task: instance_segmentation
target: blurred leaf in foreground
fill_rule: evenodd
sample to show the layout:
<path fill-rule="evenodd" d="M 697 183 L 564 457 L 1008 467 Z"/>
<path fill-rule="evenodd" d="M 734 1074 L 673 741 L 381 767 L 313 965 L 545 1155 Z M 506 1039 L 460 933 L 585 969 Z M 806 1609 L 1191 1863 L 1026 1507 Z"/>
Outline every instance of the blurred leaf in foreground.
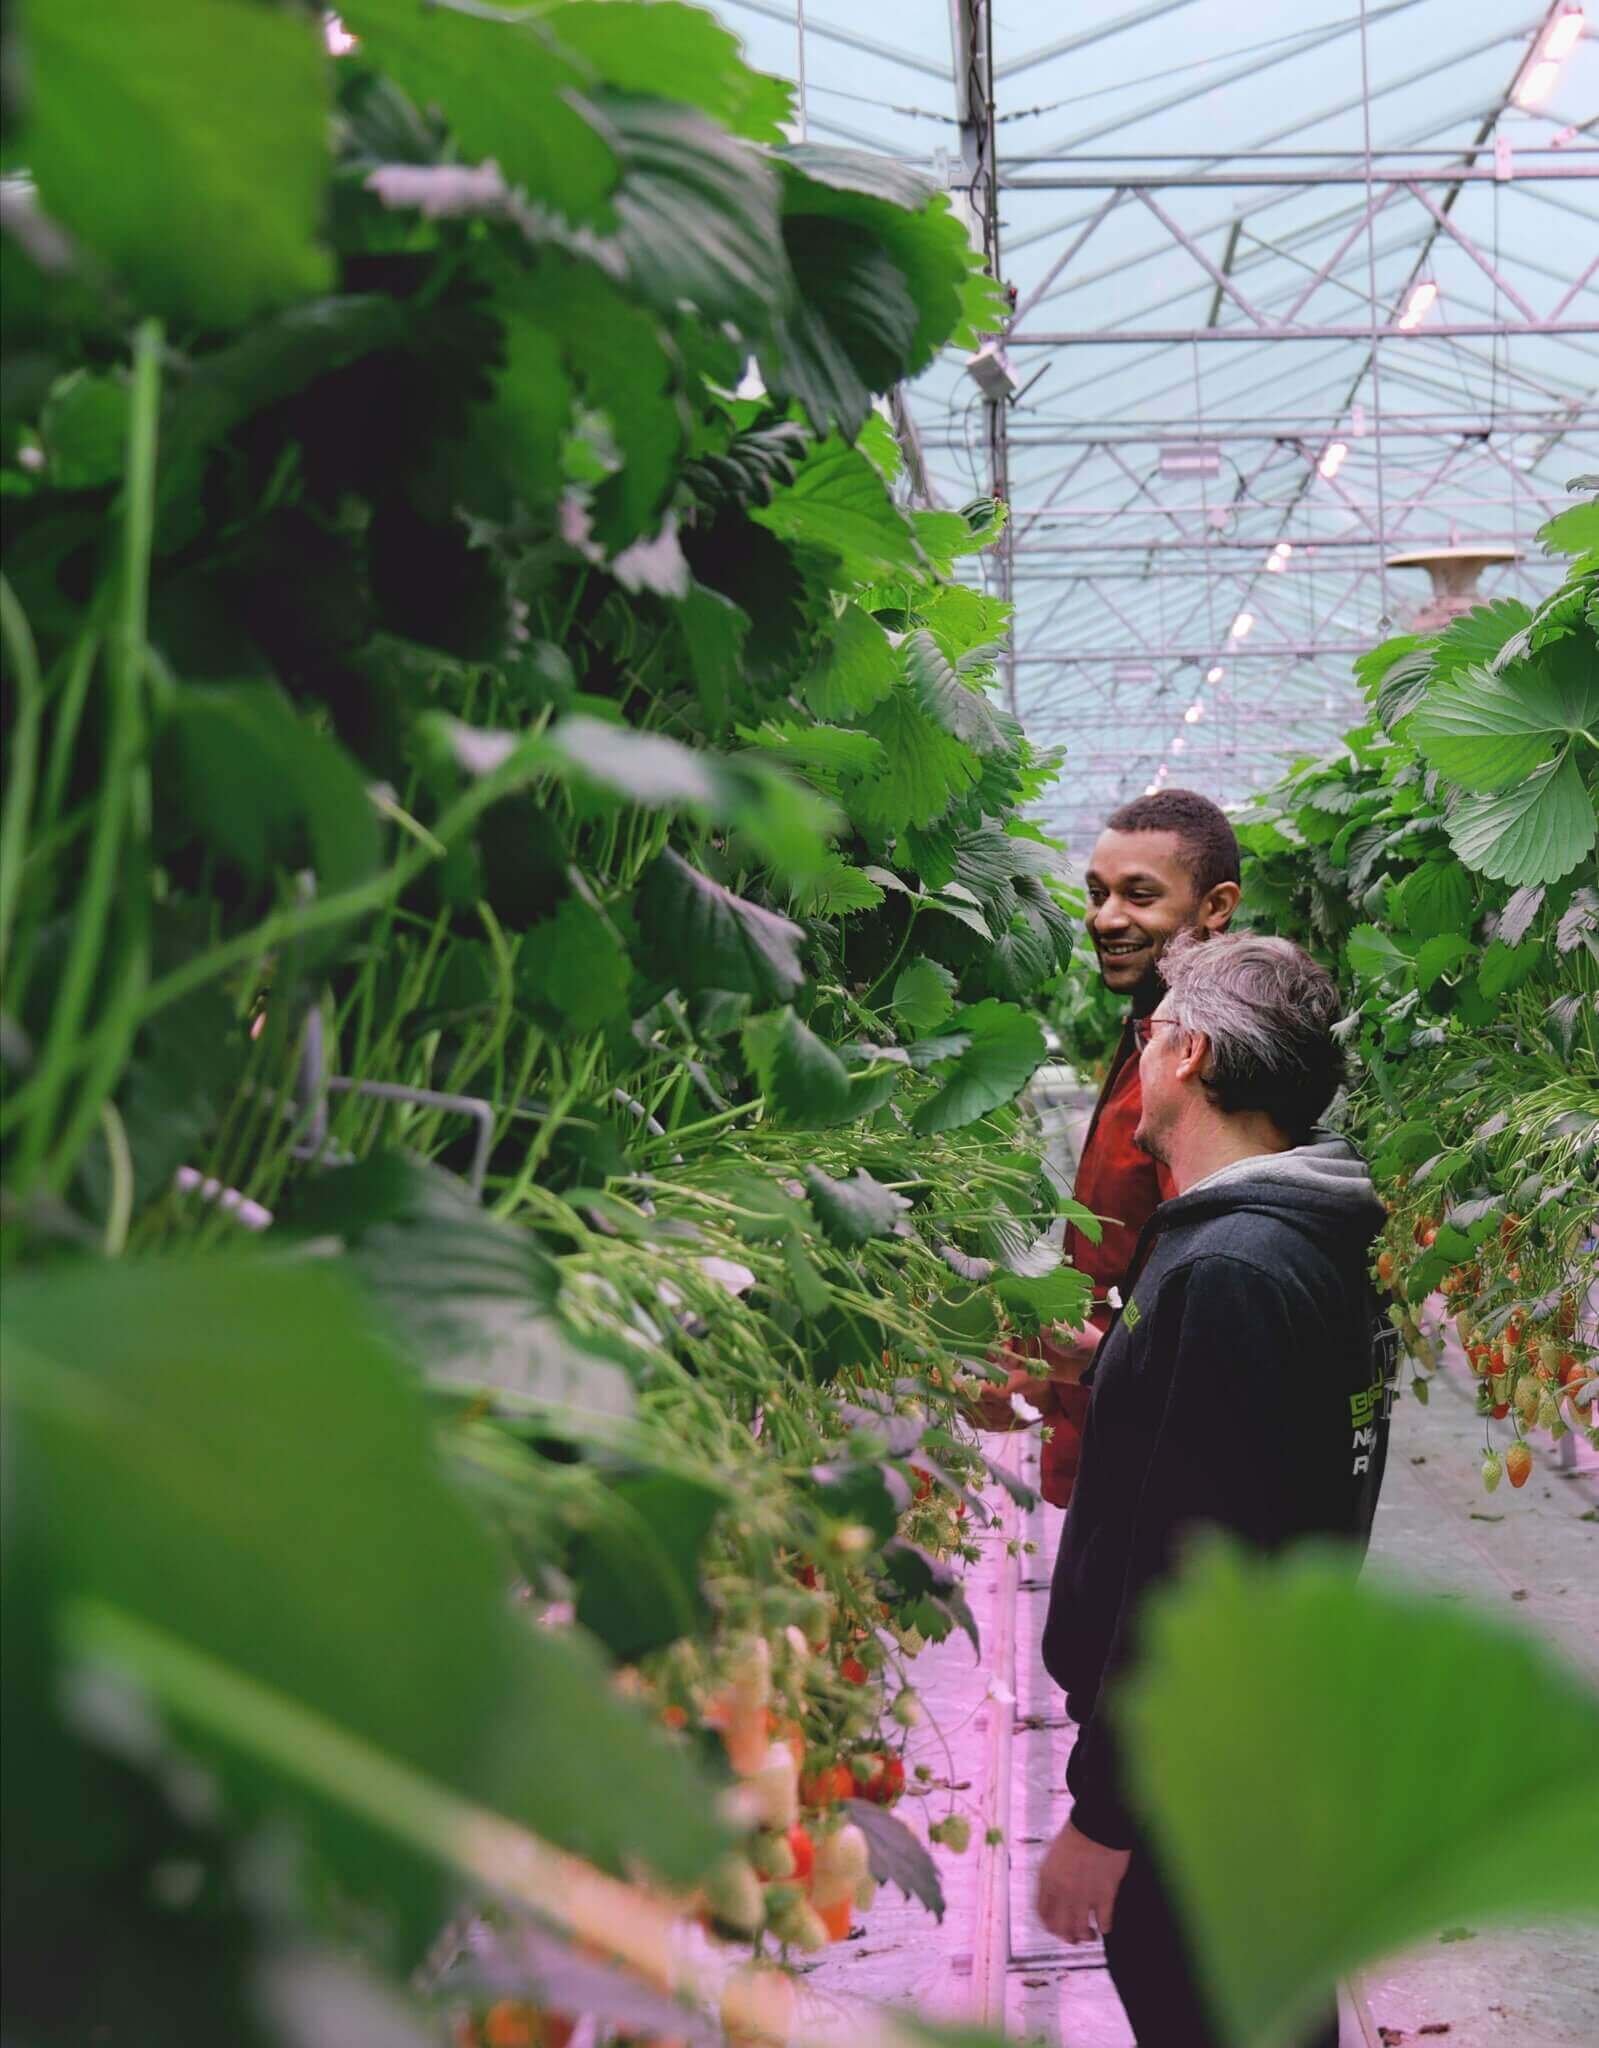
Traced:
<path fill-rule="evenodd" d="M 1599 1741 L 1599 1695 L 1528 1636 L 1419 1594 L 1357 1578 L 1349 1555 L 1312 1546 L 1280 1561 L 1260 1561 L 1220 1542 L 1202 1550 L 1180 1583 L 1150 1611 L 1142 1667 L 1126 1684 L 1122 1710 L 1136 1795 L 1161 1846 L 1228 2039 L 1240 2048 L 1281 2048 L 1333 1978 L 1444 1926 L 1599 1913 L 1599 1783 L 1584 1766 Z M 1488 1740 L 1445 1739 L 1465 1712 Z M 1507 1786 L 1504 1743 L 1514 1741 L 1517 1764 Z"/>

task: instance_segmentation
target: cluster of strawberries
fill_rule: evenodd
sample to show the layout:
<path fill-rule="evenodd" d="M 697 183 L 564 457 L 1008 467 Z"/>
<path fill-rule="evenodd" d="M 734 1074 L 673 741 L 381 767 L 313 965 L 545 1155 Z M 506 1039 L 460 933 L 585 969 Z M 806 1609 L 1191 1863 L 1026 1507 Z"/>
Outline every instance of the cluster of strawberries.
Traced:
<path fill-rule="evenodd" d="M 1532 1472 L 1532 1453 L 1523 1432 L 1539 1429 L 1556 1441 L 1577 1427 L 1599 1442 L 1599 1359 L 1577 1338 L 1578 1306 L 1572 1288 L 1505 1305 L 1505 1288 L 1524 1290 L 1520 1255 L 1527 1228 L 1520 1216 L 1508 1213 L 1500 1220 L 1497 1249 L 1490 1239 L 1473 1258 L 1443 1273 L 1438 1289 L 1454 1310 L 1455 1327 L 1477 1384 L 1478 1409 L 1487 1419 L 1513 1419 L 1514 1439 L 1502 1454 L 1489 1443 L 1480 1466 L 1483 1483 L 1491 1493 L 1505 1477 L 1515 1489 L 1524 1485 Z M 1411 1223 L 1407 1245 L 1402 1224 L 1392 1220 L 1376 1259 L 1377 1277 L 1384 1286 L 1402 1291 L 1408 1268 L 1417 1255 L 1432 1252 L 1442 1227 L 1439 1219 L 1424 1213 Z M 1435 1363 L 1412 1311 L 1398 1306 L 1393 1317 L 1413 1356 Z M 1495 1306 L 1481 1306 L 1491 1293 Z"/>

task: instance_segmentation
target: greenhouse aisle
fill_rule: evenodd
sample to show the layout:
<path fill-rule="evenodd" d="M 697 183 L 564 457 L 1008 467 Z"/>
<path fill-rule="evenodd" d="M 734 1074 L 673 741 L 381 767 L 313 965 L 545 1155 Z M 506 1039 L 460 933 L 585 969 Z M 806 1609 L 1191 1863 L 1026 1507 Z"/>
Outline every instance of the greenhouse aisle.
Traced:
<path fill-rule="evenodd" d="M 962 1858 L 936 1849 L 949 1909 L 935 1939 L 922 1908 L 885 1889 L 867 1928 L 809 1973 L 806 1987 L 816 2003 L 844 1994 L 915 2006 L 927 2017 L 1000 2023 L 1012 2038 L 1067 2048 L 1132 2048 L 1132 2038 L 1097 1949 L 1068 1953 L 1039 1926 L 1032 1905 L 1033 1868 L 1065 1811 L 1064 1768 L 1073 1734 L 1037 1654 L 1061 1513 L 1040 1505 L 1024 1518 L 999 1495 L 1000 1515 L 968 1584 L 984 1647 L 980 1663 L 963 1637 L 923 1654 L 916 1673 L 930 1720 L 913 1738 L 910 1756 L 933 1774 L 917 1793 L 933 1821 L 953 1802 L 972 1819 L 973 1845 Z M 1445 1370 L 1427 1407 L 1407 1399 L 1396 1410 L 1391 1462 L 1374 1536 L 1373 1569 L 1402 1573 L 1445 1599 L 1516 1605 L 1546 1642 L 1599 1676 L 1599 1459 L 1589 1450 L 1568 1470 L 1546 1455 L 1523 1492 L 1486 1498 L 1475 1473 L 1481 1429 L 1461 1370 Z M 1343 2048 L 1442 2040 L 1451 2048 L 1592 2048 L 1599 1997 L 1599 1957 L 1577 1925 L 1480 1932 L 1420 1948 L 1368 1973 L 1345 1999 Z M 1006 1462 L 1024 1478 L 1036 1479 L 1038 1440 L 1030 1434 L 1005 1441 Z M 1008 1554 L 1017 1538 L 1037 1544 L 1033 1556 Z M 1003 1831 L 1003 1843 L 984 1842 L 989 1828 Z"/>

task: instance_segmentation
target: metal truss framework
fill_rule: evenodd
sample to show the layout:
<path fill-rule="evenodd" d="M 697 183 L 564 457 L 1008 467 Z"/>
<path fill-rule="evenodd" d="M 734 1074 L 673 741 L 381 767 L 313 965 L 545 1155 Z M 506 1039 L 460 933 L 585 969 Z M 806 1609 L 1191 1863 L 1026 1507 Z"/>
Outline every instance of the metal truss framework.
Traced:
<path fill-rule="evenodd" d="M 1305 321 L 1302 312 L 1397 195 L 1406 192 L 1467 256 L 1512 308 L 1513 317 L 1432 322 L 1427 339 L 1508 338 L 1526 334 L 1577 336 L 1599 335 L 1599 317 L 1566 317 L 1599 270 L 1599 250 L 1552 304 L 1539 312 L 1453 219 L 1429 188 L 1441 185 L 1447 199 L 1469 184 L 1506 182 L 1493 167 L 1458 163 L 1447 169 L 1286 171 L 1252 170 L 1194 175 L 1170 174 L 1129 180 L 1108 174 L 1002 177 L 1006 190 L 1073 190 L 1108 194 L 1035 289 L 1006 334 L 1009 348 L 1275 341 L 1409 341 L 1398 305 L 1364 324 Z M 1174 191 L 1227 191 L 1264 187 L 1300 194 L 1325 188 L 1361 188 L 1366 199 L 1320 268 L 1311 273 L 1284 310 L 1275 316 L 1243 291 L 1226 258 L 1219 266 L 1197 238 L 1181 225 L 1156 194 Z M 1044 298 L 1072 289 L 1072 268 L 1102 223 L 1128 199 L 1139 204 L 1214 287 L 1211 316 L 1202 324 L 1171 328 L 1140 326 L 1039 331 L 1027 322 Z M 1599 151 L 1574 160 L 1563 154 L 1556 161 L 1534 160 L 1514 168 L 1520 183 L 1590 180 L 1599 172 Z M 1216 317 L 1223 297 L 1241 317 L 1224 326 Z"/>
<path fill-rule="evenodd" d="M 1484 575 L 1482 594 L 1537 597 L 1548 585 L 1535 533 L 1565 502 L 1564 481 L 1599 462 L 1599 21 L 1542 114 L 1507 113 L 1517 83 L 1564 0 L 1351 0 L 1328 19 L 1218 8 L 1209 0 L 1082 0 L 1035 49 L 1019 45 L 995 0 L 950 0 L 948 52 L 930 42 L 920 0 L 884 0 L 870 18 L 831 0 L 722 0 L 776 50 L 798 48 L 807 129 L 924 165 L 958 196 L 995 272 L 1016 287 L 1005 341 L 1018 387 L 1009 406 L 986 400 L 952 355 L 896 403 L 912 492 L 948 504 L 991 490 L 1010 506 L 1006 546 L 970 565 L 1017 608 L 1007 694 L 1039 741 L 1068 741 L 1070 768 L 1049 821 L 1078 847 L 1108 802 L 1146 783 L 1159 763 L 1218 797 L 1242 797 L 1285 750 L 1328 746 L 1362 709 L 1349 663 L 1427 593 L 1419 574 L 1386 566 L 1392 552 L 1499 541 L 1520 555 Z M 1175 441 L 1216 450 L 1216 475 L 1181 477 L 1163 457 Z M 1419 322 L 1406 319 L 1416 285 L 1431 280 L 1439 297 Z"/>

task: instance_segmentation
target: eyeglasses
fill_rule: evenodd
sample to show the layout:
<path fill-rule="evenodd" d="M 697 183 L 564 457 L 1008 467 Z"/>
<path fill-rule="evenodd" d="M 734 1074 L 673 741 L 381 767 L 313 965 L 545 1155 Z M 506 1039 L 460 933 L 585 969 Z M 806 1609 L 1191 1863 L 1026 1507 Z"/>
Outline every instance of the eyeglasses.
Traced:
<path fill-rule="evenodd" d="M 1159 1025 L 1175 1025 L 1178 1020 L 1166 1017 L 1145 1016 L 1136 1018 L 1133 1023 L 1133 1030 L 1136 1047 L 1141 1051 L 1151 1043 L 1154 1029 Z"/>

